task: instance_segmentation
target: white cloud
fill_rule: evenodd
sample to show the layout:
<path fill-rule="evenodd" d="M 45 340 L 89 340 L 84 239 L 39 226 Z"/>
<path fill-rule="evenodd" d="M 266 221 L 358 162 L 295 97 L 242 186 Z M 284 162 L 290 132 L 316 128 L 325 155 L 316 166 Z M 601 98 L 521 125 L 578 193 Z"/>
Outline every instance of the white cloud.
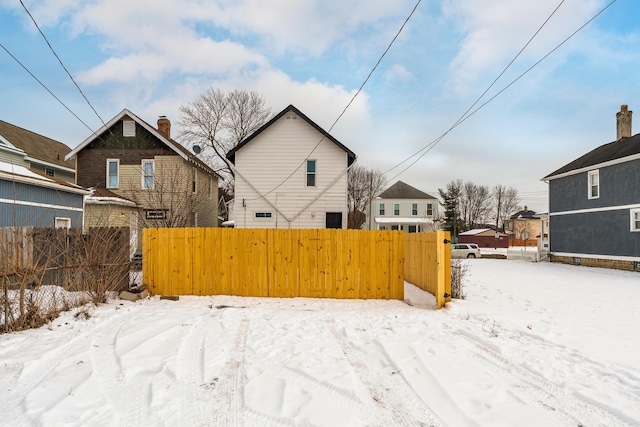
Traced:
<path fill-rule="evenodd" d="M 398 64 L 393 64 L 385 74 L 385 78 L 389 81 L 399 80 L 402 81 L 412 80 L 414 75 L 410 72 L 402 65 Z"/>
<path fill-rule="evenodd" d="M 452 72 L 450 84 L 458 90 L 464 92 L 466 88 L 478 81 L 491 81 L 484 78 L 486 72 L 496 74 L 503 69 L 533 35 L 557 6 L 557 0 L 543 0 L 535 2 L 515 2 L 508 0 L 491 0 L 480 2 L 471 2 L 460 0 L 450 0 L 443 8 L 444 15 L 465 34 L 460 45 L 459 52 L 450 65 Z M 602 3 L 597 0 L 568 0 L 558 10 L 518 60 L 517 64 L 532 64 L 541 58 L 577 29 L 596 13 Z M 554 55 L 565 55 L 577 46 L 569 44 Z"/>

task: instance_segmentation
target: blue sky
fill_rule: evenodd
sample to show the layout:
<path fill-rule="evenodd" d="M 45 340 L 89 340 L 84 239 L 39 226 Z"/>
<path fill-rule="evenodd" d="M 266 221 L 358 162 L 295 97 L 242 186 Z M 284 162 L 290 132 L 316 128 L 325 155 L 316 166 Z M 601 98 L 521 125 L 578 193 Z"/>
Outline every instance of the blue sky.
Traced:
<path fill-rule="evenodd" d="M 305 0 L 208 0 L 86 0 L 24 1 L 52 45 L 105 122 L 126 107 L 153 125 L 160 114 L 172 119 L 174 136 L 178 134 L 179 107 L 193 101 L 208 87 L 255 90 L 263 95 L 275 114 L 292 103 L 326 130 L 333 124 L 416 4 L 414 0 Z M 432 150 L 397 178 L 403 166 L 386 174 L 391 184 L 399 179 L 433 195 L 454 178 L 490 186 L 501 184 L 518 187 L 523 203 L 537 211 L 547 210 L 547 186 L 539 179 L 590 150 L 615 139 L 615 114 L 623 103 L 640 112 L 640 1 L 618 0 L 599 17 L 493 101 L 446 136 Z M 440 136 L 471 106 L 555 9 L 561 0 L 456 0 L 422 1 L 404 30 L 356 100 L 331 132 L 358 155 L 359 164 L 385 172 Z M 74 148 L 92 133 L 55 100 L 6 53 L 0 49 L 0 119 L 56 139 Z M 94 130 L 102 125 L 58 63 L 17 0 L 0 0 L 0 42 Z M 545 27 L 486 96 L 491 97 L 564 40 L 610 2 L 598 0 L 565 0 Z"/>

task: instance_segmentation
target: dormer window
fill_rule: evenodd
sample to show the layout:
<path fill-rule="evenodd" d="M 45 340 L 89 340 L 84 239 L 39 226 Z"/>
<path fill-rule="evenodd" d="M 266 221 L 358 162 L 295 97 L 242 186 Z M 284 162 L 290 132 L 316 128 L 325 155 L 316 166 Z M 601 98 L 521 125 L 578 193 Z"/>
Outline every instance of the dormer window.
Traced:
<path fill-rule="evenodd" d="M 123 136 L 126 137 L 135 137 L 135 122 L 130 120 L 124 120 L 123 123 Z"/>

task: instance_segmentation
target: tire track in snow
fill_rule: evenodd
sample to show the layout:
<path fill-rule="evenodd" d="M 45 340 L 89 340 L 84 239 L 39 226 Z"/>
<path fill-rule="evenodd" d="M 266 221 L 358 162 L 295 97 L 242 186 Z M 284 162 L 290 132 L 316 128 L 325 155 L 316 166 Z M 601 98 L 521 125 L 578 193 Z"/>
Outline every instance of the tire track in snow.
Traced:
<path fill-rule="evenodd" d="M 609 427 L 618 426 L 631 426 L 636 423 L 632 420 L 626 420 L 591 401 L 587 401 L 579 396 L 569 392 L 541 376 L 516 364 L 482 343 L 475 337 L 462 330 L 452 331 L 452 333 L 468 342 L 472 348 L 470 354 L 477 359 L 481 360 L 484 366 L 489 366 L 494 374 L 502 377 L 509 381 L 516 380 L 529 386 L 518 390 L 530 396 L 529 401 L 534 401 L 543 408 L 562 416 L 565 420 L 573 425 L 605 425 Z"/>
<path fill-rule="evenodd" d="M 33 368 L 27 369 L 20 363 L 21 369 L 17 377 L 6 378 L 0 385 L 4 388 L 11 388 L 12 392 L 4 399 L 5 405 L 0 406 L 0 420 L 14 420 L 15 425 L 33 425 L 24 408 L 24 399 L 42 382 L 65 360 L 79 352 L 86 351 L 95 335 L 110 328 L 121 318 L 128 314 L 123 312 L 107 319 L 96 327 L 72 339 L 67 343 L 46 353 L 34 364 Z"/>
<path fill-rule="evenodd" d="M 220 382 L 214 397 L 215 403 L 211 425 L 216 426 L 240 426 L 244 425 L 243 413 L 244 407 L 244 355 L 250 320 L 248 319 L 242 319 L 238 328 L 235 341 L 228 360 L 222 369 L 220 375 Z"/>
<path fill-rule="evenodd" d="M 362 402 L 368 410 L 368 413 L 374 415 L 373 425 L 424 426 L 441 426 L 445 424 L 417 394 L 411 388 L 394 369 L 386 356 L 379 354 L 376 366 L 368 366 L 363 362 L 368 359 L 363 349 L 366 343 L 363 339 L 350 336 L 348 341 L 336 328 L 335 323 L 331 320 L 327 320 L 326 324 L 329 331 L 340 347 L 345 358 L 354 370 L 364 389 L 360 390 Z M 370 421 L 365 424 L 370 426 Z"/>
<path fill-rule="evenodd" d="M 126 321 L 121 321 L 114 330 L 98 334 L 93 341 L 90 349 L 93 373 L 101 387 L 105 399 L 112 405 L 116 425 L 138 426 L 159 425 L 159 420 L 151 415 L 149 409 L 151 397 L 151 391 L 148 373 L 135 375 L 131 381 L 127 381 L 123 373 L 119 357 L 116 352 L 117 338 Z"/>

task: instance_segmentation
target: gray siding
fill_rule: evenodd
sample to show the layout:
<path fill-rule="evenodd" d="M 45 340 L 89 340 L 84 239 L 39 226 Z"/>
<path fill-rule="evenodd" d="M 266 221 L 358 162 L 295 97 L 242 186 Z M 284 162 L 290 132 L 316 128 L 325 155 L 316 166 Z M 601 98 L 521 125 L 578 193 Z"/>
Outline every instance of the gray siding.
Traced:
<path fill-rule="evenodd" d="M 630 231 L 630 209 L 622 209 L 613 211 L 591 212 L 567 215 L 553 216 L 550 222 L 550 252 L 556 252 L 613 256 L 640 257 L 640 233 Z"/>
<path fill-rule="evenodd" d="M 66 207 L 83 209 L 83 195 L 42 187 L 4 180 L 0 180 L 0 226 L 35 226 L 52 227 L 54 223 L 54 217 L 71 218 L 71 228 L 82 228 L 83 211 L 67 209 Z M 26 205 L 23 203 L 29 203 L 46 206 L 36 206 Z"/>
<path fill-rule="evenodd" d="M 640 203 L 640 160 L 599 168 L 600 197 L 596 199 L 588 199 L 588 172 L 573 175 L 549 181 L 549 205 L 550 213 L 583 209 L 599 208 L 603 207 L 636 204 Z"/>

